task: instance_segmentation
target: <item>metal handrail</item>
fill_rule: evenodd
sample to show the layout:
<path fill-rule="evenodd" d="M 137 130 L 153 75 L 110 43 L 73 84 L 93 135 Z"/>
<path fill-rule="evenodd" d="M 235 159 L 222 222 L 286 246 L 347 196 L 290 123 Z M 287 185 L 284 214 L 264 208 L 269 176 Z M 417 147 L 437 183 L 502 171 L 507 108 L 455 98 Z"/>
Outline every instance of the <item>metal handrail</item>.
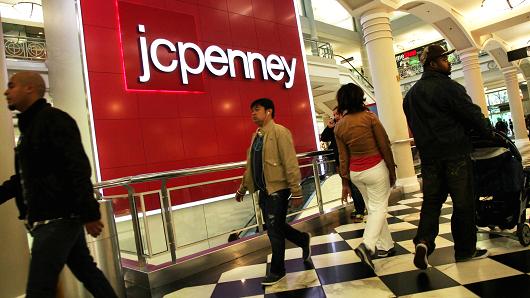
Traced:
<path fill-rule="evenodd" d="M 411 143 L 409 142 L 414 141 L 414 138 L 409 138 L 405 139 L 395 140 L 391 142 L 391 145 L 395 144 L 406 143 Z"/>
<path fill-rule="evenodd" d="M 221 181 L 226 181 L 241 178 L 241 176 L 232 177 L 180 186 L 169 188 L 167 186 L 169 179 L 179 177 L 243 168 L 247 162 L 235 162 L 229 163 L 185 169 L 154 173 L 150 173 L 120 178 L 101 182 L 94 185 L 94 191 L 98 199 L 121 198 L 128 200 L 133 231 L 136 255 L 138 259 L 138 266 L 143 267 L 147 266 L 146 257 L 152 257 L 169 252 L 173 263 L 177 261 L 176 250 L 182 246 L 177 246 L 175 232 L 173 228 L 173 210 L 169 191 L 173 190 L 205 185 Z M 157 253 L 153 251 L 148 230 L 147 212 L 144 201 L 145 195 L 158 193 L 160 201 L 160 213 L 162 217 L 163 231 L 166 241 L 164 250 Z M 156 191 L 149 191 L 136 194 L 133 184 L 147 182 L 154 180 L 161 181 L 161 188 Z M 300 168 L 311 167 L 317 158 L 314 156 L 332 155 L 333 151 L 316 151 L 297 154 L 297 159 L 312 158 L 311 164 L 301 165 Z M 239 231 L 255 228 L 257 225 L 259 233 L 263 231 L 263 220 L 259 215 L 258 200 L 254 193 L 252 196 L 254 203 L 254 212 L 257 217 L 257 224 L 240 229 Z M 126 195 L 104 197 L 101 192 L 102 188 L 119 187 L 122 186 L 128 191 Z M 142 222 L 146 230 L 144 236 L 141 231 L 141 224 Z M 124 252 L 133 252 L 129 250 L 121 250 Z M 145 244 L 142 236 L 146 237 Z M 140 206 L 136 206 L 138 202 Z"/>
<path fill-rule="evenodd" d="M 333 59 L 335 55 L 333 51 L 333 48 L 329 42 L 325 42 L 308 38 L 304 38 L 304 42 L 309 42 L 311 46 L 312 50 L 313 48 L 317 50 L 316 54 L 320 57 L 331 59 Z M 312 52 L 313 56 L 315 53 Z"/>
<path fill-rule="evenodd" d="M 147 182 L 155 180 L 168 179 L 179 177 L 223 171 L 242 168 L 246 165 L 246 161 L 220 164 L 176 170 L 161 172 L 143 174 L 113 179 L 100 182 L 94 184 L 94 189 L 98 189 L 122 186 L 138 183 Z M 297 154 L 297 159 L 312 157 L 318 155 L 323 155 L 332 154 L 333 152 L 329 150 L 325 151 L 316 151 Z"/>
<path fill-rule="evenodd" d="M 23 59 L 34 60 L 45 60 L 47 57 L 47 53 L 46 40 L 43 38 L 39 38 L 23 36 L 13 35 L 4 35 L 4 46 L 7 58 Z"/>
<path fill-rule="evenodd" d="M 241 176 L 220 179 L 212 181 L 208 181 L 170 188 L 167 187 L 169 179 L 179 177 L 242 168 L 246 162 L 235 162 L 208 166 L 132 176 L 115 179 L 96 184 L 94 188 L 98 198 L 102 198 L 100 191 L 103 188 L 121 186 L 127 190 L 127 194 L 119 197 L 128 199 L 135 249 L 126 251 L 137 255 L 138 261 L 138 267 L 146 269 L 147 263 L 146 257 L 153 257 L 169 253 L 173 264 L 178 262 L 177 249 L 188 249 L 197 244 L 208 242 L 217 237 L 235 233 L 239 234 L 243 231 L 257 228 L 258 233 L 264 232 L 264 222 L 262 218 L 256 193 L 250 194 L 254 207 L 254 214 L 244 227 L 235 230 L 212 234 L 208 233 L 208 229 L 206 225 L 206 238 L 178 245 L 176 238 L 177 234 L 174 229 L 173 212 L 170 190 L 180 189 L 198 186 L 240 178 Z M 304 212 L 318 208 L 317 213 L 322 214 L 328 212 L 324 205 L 338 200 L 324 202 L 320 185 L 321 171 L 325 170 L 319 166 L 330 161 L 321 156 L 333 155 L 333 150 L 320 151 L 308 152 L 297 154 L 297 159 L 311 158 L 311 162 L 300 166 L 300 168 L 307 168 L 312 167 L 315 184 L 314 193 L 317 205 L 300 209 L 288 214 L 288 216 L 296 216 Z M 150 230 L 146 206 L 144 202 L 145 196 L 153 193 L 159 193 L 160 207 L 159 212 L 161 216 L 163 234 L 165 238 L 162 250 L 154 253 L 154 247 L 151 242 Z M 160 190 L 136 193 L 132 184 L 146 182 L 155 180 L 162 181 Z M 255 217 L 257 223 L 249 225 Z M 202 208 L 209 204 L 203 201 Z M 116 196 L 110 196 L 105 199 Z M 229 198 L 221 198 L 224 200 Z"/>
<path fill-rule="evenodd" d="M 334 55 L 342 59 L 349 64 L 353 71 L 357 73 L 368 86 L 373 90 L 374 90 L 374 88 L 373 86 L 364 75 L 357 70 L 350 62 L 349 60 L 342 56 L 337 54 Z"/>

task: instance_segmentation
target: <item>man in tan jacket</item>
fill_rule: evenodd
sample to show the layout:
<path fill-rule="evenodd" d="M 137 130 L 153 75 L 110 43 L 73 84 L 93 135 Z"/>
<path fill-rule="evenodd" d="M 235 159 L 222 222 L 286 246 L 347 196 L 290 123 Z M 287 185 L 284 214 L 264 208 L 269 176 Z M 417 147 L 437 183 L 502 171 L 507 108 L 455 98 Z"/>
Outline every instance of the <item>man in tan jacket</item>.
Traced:
<path fill-rule="evenodd" d="M 247 189 L 251 193 L 259 190 L 259 204 L 263 214 L 272 249 L 272 257 L 270 271 L 262 282 L 262 285 L 272 285 L 280 281 L 285 275 L 285 238 L 302 248 L 303 252 L 302 256 L 304 261 L 308 261 L 310 257 L 310 234 L 298 231 L 285 222 L 289 201 L 293 200 L 293 207 L 298 207 L 303 203 L 301 185 L 300 187 L 301 175 L 291 134 L 288 129 L 274 122 L 275 111 L 273 101 L 267 98 L 256 99 L 251 105 L 252 121 L 259 127 L 252 138 L 252 142 L 247 154 L 247 164 L 241 185 L 235 196 L 237 201 L 242 201 Z"/>

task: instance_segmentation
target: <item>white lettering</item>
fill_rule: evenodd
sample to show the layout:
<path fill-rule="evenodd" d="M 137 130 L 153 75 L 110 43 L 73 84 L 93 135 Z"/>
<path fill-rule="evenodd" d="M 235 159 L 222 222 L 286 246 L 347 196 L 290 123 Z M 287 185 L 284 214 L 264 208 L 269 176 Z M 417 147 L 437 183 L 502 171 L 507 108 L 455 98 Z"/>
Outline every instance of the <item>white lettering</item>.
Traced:
<path fill-rule="evenodd" d="M 291 61 L 291 66 L 289 67 L 288 63 L 284 57 L 282 56 L 280 57 L 287 73 L 288 81 L 287 80 L 284 84 L 285 88 L 289 89 L 293 86 L 294 82 L 295 74 L 296 58 L 293 58 Z"/>
<path fill-rule="evenodd" d="M 267 61 L 267 70 L 270 77 L 274 80 L 278 81 L 282 79 L 285 73 L 281 72 L 277 74 L 274 73 L 274 70 L 283 70 L 283 65 L 281 59 L 276 55 L 272 54 L 267 57 L 266 63 Z"/>
<path fill-rule="evenodd" d="M 171 63 L 169 66 L 165 66 L 161 64 L 159 60 L 157 55 L 157 51 L 159 46 L 162 45 L 166 46 L 170 51 L 171 52 L 176 52 L 176 48 L 174 44 L 173 44 L 167 40 L 163 39 L 157 39 L 151 44 L 150 49 L 150 56 L 151 60 L 155 67 L 163 72 L 169 73 L 175 70 L 178 64 L 178 61 L 174 60 L 173 59 Z"/>
<path fill-rule="evenodd" d="M 205 67 L 215 76 L 224 76 L 228 71 L 231 77 L 237 77 L 236 63 L 236 59 L 240 59 L 243 70 L 243 76 L 248 79 L 256 79 L 254 65 L 255 60 L 259 61 L 261 68 L 262 76 L 264 80 L 273 79 L 271 80 L 279 81 L 285 78 L 284 86 L 288 89 L 293 87 L 296 68 L 296 58 L 291 58 L 290 64 L 285 57 L 272 54 L 265 57 L 261 53 L 245 52 L 239 50 L 229 49 L 223 50 L 219 46 L 213 45 L 206 48 L 204 52 L 198 45 L 190 42 L 178 42 L 174 43 L 166 39 L 159 38 L 154 40 L 150 45 L 148 51 L 148 44 L 145 36 L 139 36 L 139 41 L 141 65 L 142 74 L 138 78 L 141 83 L 149 82 L 150 78 L 150 61 L 156 69 L 166 73 L 170 73 L 176 70 L 179 65 L 182 83 L 189 84 L 189 74 L 197 75 L 203 72 Z M 160 46 L 164 46 L 170 54 L 174 53 L 175 59 L 172 59 L 169 65 L 163 65 L 158 58 L 158 51 Z M 198 65 L 194 67 L 189 65 L 189 61 L 186 57 L 191 55 L 195 55 L 198 61 Z M 144 25 L 138 24 L 138 32 L 144 34 L 146 30 Z"/>
<path fill-rule="evenodd" d="M 139 39 L 141 56 L 142 64 L 142 74 L 139 78 L 139 81 L 142 83 L 148 82 L 150 79 L 150 71 L 149 67 L 147 49 L 147 45 L 146 38 L 144 37 L 140 37 Z M 141 33 L 145 33 L 145 29 L 144 25 L 140 24 L 138 26 L 138 31 Z"/>
<path fill-rule="evenodd" d="M 188 84 L 188 73 L 197 74 L 201 73 L 204 69 L 205 63 L 204 56 L 201 49 L 195 44 L 187 42 L 187 43 L 178 42 L 178 48 L 181 73 L 183 84 Z M 188 65 L 185 57 L 185 53 L 187 49 L 191 49 L 195 51 L 197 55 L 199 60 L 199 64 L 196 68 L 192 68 Z"/>
<path fill-rule="evenodd" d="M 206 49 L 206 50 L 204 54 L 205 58 L 206 66 L 211 73 L 217 76 L 221 76 L 225 75 L 228 69 L 227 65 L 222 66 L 220 69 L 214 68 L 216 67 L 212 64 L 215 63 L 222 64 L 226 64 L 228 63 L 228 59 L 226 54 L 220 47 L 216 46 L 211 46 Z M 218 56 L 212 56 L 213 52 L 214 53 L 218 54 Z"/>
<path fill-rule="evenodd" d="M 257 59 L 261 62 L 262 74 L 264 80 L 268 80 L 268 76 L 267 72 L 266 61 L 262 54 L 257 53 L 247 52 L 249 71 L 251 76 L 251 80 L 255 78 L 254 67 L 253 61 Z"/>
<path fill-rule="evenodd" d="M 237 50 L 227 49 L 228 59 L 229 59 L 230 75 L 232 77 L 236 77 L 235 68 L 234 63 L 235 65 L 235 59 L 236 57 L 240 57 L 242 59 L 244 68 L 245 78 L 250 78 L 248 67 L 248 61 L 247 57 L 245 53 L 239 50 Z"/>

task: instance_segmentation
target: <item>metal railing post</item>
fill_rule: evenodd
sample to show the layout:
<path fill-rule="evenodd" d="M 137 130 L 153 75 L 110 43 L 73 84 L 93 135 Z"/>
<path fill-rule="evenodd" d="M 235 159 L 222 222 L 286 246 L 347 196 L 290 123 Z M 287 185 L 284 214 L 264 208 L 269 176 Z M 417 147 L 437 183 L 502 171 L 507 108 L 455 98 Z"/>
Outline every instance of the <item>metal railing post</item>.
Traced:
<path fill-rule="evenodd" d="M 142 215 L 142 220 L 144 228 L 145 237 L 146 241 L 145 245 L 147 246 L 147 254 L 144 254 L 151 258 L 153 254 L 153 251 L 151 243 L 151 237 L 150 233 L 149 226 L 148 218 L 146 214 L 145 202 L 145 198 L 143 194 L 140 194 L 139 199 L 140 197 L 140 203 Z"/>
<path fill-rule="evenodd" d="M 138 212 L 136 204 L 134 188 L 127 184 L 123 186 L 127 189 L 130 208 L 131 218 L 133 227 L 133 231 L 138 262 L 139 267 L 146 267 L 146 259 L 145 259 L 143 247 L 141 235 L 141 231 L 138 216 Z"/>
<path fill-rule="evenodd" d="M 319 184 L 321 183 L 319 174 L 318 163 L 318 157 L 314 157 L 312 161 L 313 175 L 314 175 L 315 187 L 316 194 L 318 207 L 319 207 L 319 212 L 320 214 L 324 214 L 323 202 L 322 197 L 321 185 Z"/>
<path fill-rule="evenodd" d="M 251 194 L 254 203 L 254 207 L 256 218 L 256 223 L 258 227 L 258 230 L 260 233 L 264 231 L 263 224 L 263 219 L 261 215 L 261 210 L 259 204 L 259 197 L 257 192 L 255 192 Z"/>
<path fill-rule="evenodd" d="M 174 231 L 173 227 L 171 201 L 170 203 L 167 187 L 167 179 L 162 179 L 161 194 L 161 200 L 162 206 L 161 206 L 163 217 L 165 223 L 166 229 L 165 228 L 166 234 L 168 240 L 172 263 L 176 263 L 176 244 Z"/>
<path fill-rule="evenodd" d="M 95 240 L 87 241 L 88 245 L 98 251 L 95 255 L 97 259 L 96 261 L 100 266 L 119 297 L 126 297 L 126 290 L 121 261 L 120 251 L 116 223 L 114 219 L 114 214 L 111 200 L 103 200 L 99 201 L 101 208 L 101 219 L 107 229 L 108 230 Z"/>

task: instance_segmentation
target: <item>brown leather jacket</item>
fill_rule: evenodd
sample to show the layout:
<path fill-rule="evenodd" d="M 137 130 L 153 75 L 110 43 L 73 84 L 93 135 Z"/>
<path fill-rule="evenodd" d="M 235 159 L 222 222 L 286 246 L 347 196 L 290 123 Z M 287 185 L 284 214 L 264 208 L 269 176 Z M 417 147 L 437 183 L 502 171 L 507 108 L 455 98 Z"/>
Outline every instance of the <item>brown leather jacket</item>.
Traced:
<path fill-rule="evenodd" d="M 388 136 L 383 126 L 375 114 L 369 111 L 363 111 L 345 115 L 336 125 L 334 131 L 339 153 L 340 165 L 340 174 L 342 178 L 350 179 L 349 172 L 350 157 L 363 157 L 375 155 L 379 153 L 385 162 L 391 177 L 395 177 L 395 165 Z"/>
<path fill-rule="evenodd" d="M 263 169 L 267 191 L 270 194 L 283 189 L 289 188 L 293 197 L 302 197 L 302 190 L 300 185 L 301 179 L 301 175 L 291 134 L 289 130 L 271 120 L 271 121 L 261 128 L 264 135 L 263 152 Z M 251 166 L 251 147 L 247 152 L 247 160 L 246 169 L 238 193 L 243 194 L 248 190 L 252 193 L 255 192 Z M 257 133 L 253 133 L 251 144 L 252 144 Z"/>

